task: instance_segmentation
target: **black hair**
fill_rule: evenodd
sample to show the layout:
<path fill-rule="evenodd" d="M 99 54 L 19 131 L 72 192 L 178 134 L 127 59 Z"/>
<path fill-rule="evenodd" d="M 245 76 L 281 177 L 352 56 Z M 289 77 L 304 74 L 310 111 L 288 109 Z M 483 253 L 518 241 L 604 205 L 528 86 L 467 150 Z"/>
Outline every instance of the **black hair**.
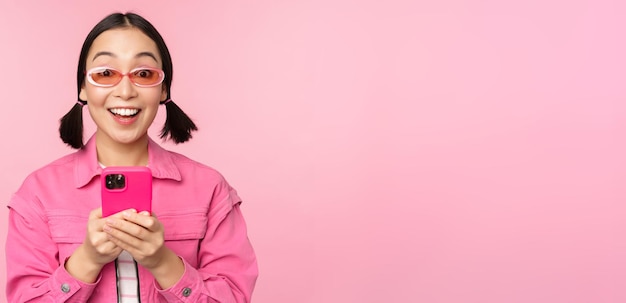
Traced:
<path fill-rule="evenodd" d="M 176 144 L 188 141 L 192 136 L 192 131 L 196 131 L 197 127 L 191 119 L 175 104 L 171 100 L 170 91 L 173 75 L 173 66 L 171 57 L 168 49 L 162 37 L 153 25 L 148 21 L 139 15 L 132 13 L 113 13 L 101 20 L 88 34 L 83 44 L 79 58 L 77 73 L 77 92 L 79 96 L 85 81 L 86 64 L 88 52 L 96 38 L 105 31 L 118 28 L 130 27 L 139 29 L 152 40 L 155 42 L 163 62 L 162 69 L 165 74 L 165 78 L 163 82 L 167 93 L 166 101 L 160 103 L 166 105 L 166 121 L 160 133 L 160 138 L 171 138 Z M 83 141 L 83 130 L 82 107 L 88 101 L 82 100 L 78 96 L 78 101 L 67 114 L 60 119 L 60 126 L 59 128 L 60 136 L 63 142 L 76 149 L 80 149 L 84 146 Z"/>

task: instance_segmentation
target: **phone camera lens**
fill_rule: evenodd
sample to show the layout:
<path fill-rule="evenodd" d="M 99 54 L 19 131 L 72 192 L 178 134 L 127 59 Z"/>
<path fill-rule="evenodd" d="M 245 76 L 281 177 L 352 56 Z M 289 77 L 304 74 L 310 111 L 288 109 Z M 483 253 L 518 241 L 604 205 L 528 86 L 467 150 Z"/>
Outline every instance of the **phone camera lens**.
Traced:
<path fill-rule="evenodd" d="M 122 174 L 112 174 L 110 175 L 106 175 L 105 178 L 105 185 L 107 189 L 121 189 L 125 187 L 125 176 Z"/>

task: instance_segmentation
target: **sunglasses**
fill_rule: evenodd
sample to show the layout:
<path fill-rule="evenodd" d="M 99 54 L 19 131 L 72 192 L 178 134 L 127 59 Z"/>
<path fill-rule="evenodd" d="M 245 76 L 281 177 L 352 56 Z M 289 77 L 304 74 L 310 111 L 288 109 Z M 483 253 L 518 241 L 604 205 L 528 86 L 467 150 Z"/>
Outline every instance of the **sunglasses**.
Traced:
<path fill-rule="evenodd" d="M 121 81 L 124 76 L 128 76 L 130 81 L 135 85 L 139 87 L 153 87 L 162 83 L 165 77 L 164 73 L 161 69 L 146 67 L 135 68 L 127 73 L 123 73 L 115 69 L 108 67 L 95 67 L 86 72 L 87 79 L 92 85 L 100 87 L 111 87 L 116 85 Z"/>

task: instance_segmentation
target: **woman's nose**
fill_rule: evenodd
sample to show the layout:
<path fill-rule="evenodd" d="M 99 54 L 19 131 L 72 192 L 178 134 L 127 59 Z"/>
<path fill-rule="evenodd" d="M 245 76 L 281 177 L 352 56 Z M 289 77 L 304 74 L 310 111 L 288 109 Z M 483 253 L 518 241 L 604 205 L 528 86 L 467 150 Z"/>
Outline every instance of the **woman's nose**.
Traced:
<path fill-rule="evenodd" d="M 122 99 L 127 100 L 136 96 L 137 94 L 136 86 L 134 85 L 128 76 L 129 75 L 124 75 L 121 80 L 116 86 L 115 93 L 116 91 L 116 96 L 121 98 Z"/>

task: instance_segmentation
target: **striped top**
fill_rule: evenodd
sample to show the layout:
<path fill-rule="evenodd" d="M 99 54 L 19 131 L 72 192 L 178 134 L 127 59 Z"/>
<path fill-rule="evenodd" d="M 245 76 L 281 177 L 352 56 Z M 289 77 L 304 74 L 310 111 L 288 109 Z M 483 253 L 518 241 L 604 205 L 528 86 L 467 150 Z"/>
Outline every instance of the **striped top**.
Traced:
<path fill-rule="evenodd" d="M 140 303 L 137 270 L 137 266 L 135 261 L 128 251 L 123 251 L 116 260 L 117 284 L 118 302 L 125 303 Z"/>

